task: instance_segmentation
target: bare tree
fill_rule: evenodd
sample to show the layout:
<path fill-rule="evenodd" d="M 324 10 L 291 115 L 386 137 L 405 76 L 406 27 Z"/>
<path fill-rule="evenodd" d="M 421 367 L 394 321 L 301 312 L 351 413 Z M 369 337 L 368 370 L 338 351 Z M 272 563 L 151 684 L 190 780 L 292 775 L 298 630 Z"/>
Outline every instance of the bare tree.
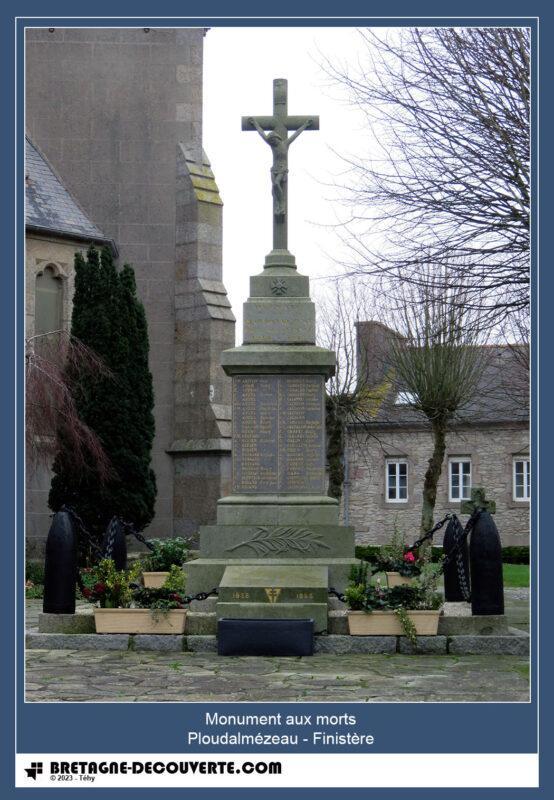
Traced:
<path fill-rule="evenodd" d="M 97 471 L 100 480 L 105 480 L 110 473 L 110 463 L 100 439 L 79 417 L 71 388 L 73 379 L 84 372 L 107 376 L 111 374 L 102 361 L 92 350 L 66 331 L 59 330 L 26 338 L 25 361 L 25 372 L 26 452 L 28 465 L 32 468 L 41 463 L 49 463 L 62 441 L 75 470 L 80 473 L 92 467 Z"/>
<path fill-rule="evenodd" d="M 376 416 L 392 385 L 386 374 L 380 384 L 369 387 L 365 379 L 366 371 L 363 364 L 364 352 L 358 349 L 356 322 L 367 318 L 369 313 L 369 295 L 365 293 L 363 288 L 352 282 L 334 280 L 327 288 L 326 294 L 318 297 L 318 339 L 320 344 L 335 352 L 337 359 L 335 373 L 327 382 L 326 405 L 327 458 L 329 467 L 329 495 L 338 499 L 342 496 L 345 477 L 345 464 L 346 432 L 349 424 L 355 435 L 363 434 L 364 438 L 373 435 L 367 426 Z"/>
<path fill-rule="evenodd" d="M 437 292 L 434 279 L 426 283 L 404 286 L 404 302 L 393 310 L 391 316 L 395 330 L 402 335 L 391 337 L 387 354 L 388 365 L 393 368 L 397 385 L 406 393 L 407 404 L 426 417 L 432 430 L 433 448 L 424 479 L 421 532 L 432 529 L 438 485 L 445 453 L 446 437 L 461 410 L 471 404 L 482 385 L 481 379 L 487 356 L 487 348 L 482 347 L 487 336 L 477 312 L 464 302 L 464 291 L 458 288 Z M 444 275 L 444 283 L 448 285 L 448 275 Z"/>
<path fill-rule="evenodd" d="M 498 325 L 512 314 L 527 314 L 529 298 L 530 178 L 530 31 L 525 28 L 403 28 L 360 31 L 366 46 L 362 58 L 354 69 L 327 63 L 327 71 L 347 89 L 352 100 L 364 111 L 370 131 L 368 154 L 345 158 L 351 167 L 343 196 L 353 210 L 342 231 L 353 253 L 349 273 L 375 276 L 386 291 L 400 282 L 427 287 L 431 277 L 433 293 L 460 289 L 469 308 L 479 309 L 483 322 Z M 435 265 L 429 276 L 427 264 Z"/>

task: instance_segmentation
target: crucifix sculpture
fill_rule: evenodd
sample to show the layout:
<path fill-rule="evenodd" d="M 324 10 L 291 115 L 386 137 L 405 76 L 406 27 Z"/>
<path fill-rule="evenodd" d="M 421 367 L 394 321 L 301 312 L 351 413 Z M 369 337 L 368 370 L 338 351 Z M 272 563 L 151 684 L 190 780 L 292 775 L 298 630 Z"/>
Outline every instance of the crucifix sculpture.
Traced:
<path fill-rule="evenodd" d="M 287 79 L 274 79 L 273 84 L 273 116 L 242 117 L 242 131 L 255 130 L 271 148 L 273 156 L 273 164 L 271 170 L 271 177 L 273 201 L 273 250 L 287 250 L 287 210 L 288 151 L 291 144 L 304 130 L 319 130 L 319 116 L 288 116 L 287 105 Z M 295 131 L 292 135 L 288 137 L 288 131 Z"/>

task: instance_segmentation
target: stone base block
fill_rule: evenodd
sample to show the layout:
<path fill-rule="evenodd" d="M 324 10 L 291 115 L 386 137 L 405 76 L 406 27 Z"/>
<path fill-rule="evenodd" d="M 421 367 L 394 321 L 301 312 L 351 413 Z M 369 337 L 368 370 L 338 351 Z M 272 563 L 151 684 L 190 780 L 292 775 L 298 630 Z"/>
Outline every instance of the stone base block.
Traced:
<path fill-rule="evenodd" d="M 398 652 L 404 654 L 413 654 L 438 655 L 447 653 L 447 636 L 436 635 L 438 636 L 418 636 L 415 646 L 407 637 L 398 637 Z"/>
<path fill-rule="evenodd" d="M 505 615 L 461 616 L 447 616 L 446 614 L 439 617 L 439 623 L 438 634 L 449 636 L 466 635 L 480 636 L 487 635 L 508 635 L 508 622 Z"/>
<path fill-rule="evenodd" d="M 508 635 L 484 635 L 478 636 L 464 635 L 448 637 L 448 654 L 473 655 L 529 655 L 530 643 L 530 635 L 515 628 L 508 628 Z"/>
<path fill-rule="evenodd" d="M 264 557 L 265 536 L 274 538 L 271 549 L 267 548 L 267 556 L 271 558 L 276 557 L 303 559 L 307 556 L 311 558 L 353 558 L 355 544 L 353 528 L 340 526 L 323 520 L 314 520 L 306 518 L 301 506 L 291 506 L 291 514 L 295 520 L 281 521 L 278 512 L 278 507 L 270 507 L 266 515 L 271 522 L 259 521 L 260 508 L 254 505 L 244 506 L 252 516 L 252 519 L 201 527 L 199 532 L 201 557 L 206 558 L 226 559 Z M 247 512 L 240 511 L 241 507 L 229 506 L 228 513 L 236 516 Z M 310 505 L 307 509 L 314 513 L 319 507 Z M 275 550 L 278 543 L 280 550 Z M 334 507 L 330 507 L 336 515 Z"/>
<path fill-rule="evenodd" d="M 339 591 L 344 591 L 348 583 L 351 566 L 359 563 L 353 558 L 334 558 L 293 558 L 237 559 L 216 559 L 202 558 L 192 561 L 186 562 L 183 567 L 187 582 L 186 587 L 187 594 L 193 595 L 203 591 L 208 591 L 219 586 L 227 566 L 250 566 L 271 565 L 287 567 L 302 564 L 306 566 L 319 566 L 328 567 L 329 585 Z"/>
<path fill-rule="evenodd" d="M 215 635 L 217 631 L 217 618 L 215 612 L 215 604 L 213 613 L 199 612 L 187 612 L 186 629 L 187 635 Z"/>
<path fill-rule="evenodd" d="M 191 652 L 202 653 L 210 652 L 217 653 L 217 637 L 214 635 L 202 635 L 198 636 L 190 636 L 186 637 L 186 650 Z"/>
<path fill-rule="evenodd" d="M 245 601 L 256 603 L 289 603 L 308 602 L 328 605 L 328 571 L 326 566 L 298 564 L 285 566 L 262 564 L 245 566 L 237 565 L 227 566 L 219 587 L 218 603 Z"/>
<path fill-rule="evenodd" d="M 276 603 L 225 602 L 217 604 L 217 619 L 223 618 L 256 619 L 303 619 L 310 618 L 314 620 L 314 633 L 319 633 L 327 631 L 327 604 L 313 603 Z"/>
<path fill-rule="evenodd" d="M 162 635 L 138 634 L 132 637 L 131 645 L 133 650 L 140 651 L 156 651 L 160 652 L 175 651 L 183 651 L 185 648 L 185 637 L 182 635 Z"/>
<path fill-rule="evenodd" d="M 396 652 L 397 646 L 397 637 L 393 636 L 367 636 L 330 635 L 316 637 L 314 644 L 314 654 L 321 654 L 340 655 L 351 654 L 392 654 Z"/>
<path fill-rule="evenodd" d="M 62 649 L 81 650 L 129 650 L 129 636 L 125 634 L 72 634 L 50 633 L 26 633 L 26 649 L 58 650 Z"/>
<path fill-rule="evenodd" d="M 95 633 L 95 624 L 91 606 L 90 613 L 84 612 L 78 612 L 74 614 L 65 614 L 39 613 L 38 618 L 38 629 L 39 633 L 81 634 Z"/>
<path fill-rule="evenodd" d="M 330 610 L 328 614 L 328 630 L 329 634 L 342 635 L 349 635 L 348 618 L 345 611 L 335 610 Z"/>

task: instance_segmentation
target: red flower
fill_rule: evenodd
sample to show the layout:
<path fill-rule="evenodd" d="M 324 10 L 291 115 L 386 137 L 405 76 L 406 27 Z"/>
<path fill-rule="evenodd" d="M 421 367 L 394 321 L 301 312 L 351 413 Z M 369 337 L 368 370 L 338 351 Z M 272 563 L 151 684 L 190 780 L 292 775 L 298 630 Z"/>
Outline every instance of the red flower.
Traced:
<path fill-rule="evenodd" d="M 89 588 L 85 587 L 82 590 L 82 595 L 87 599 L 91 597 L 92 593 L 92 592 Z"/>
<path fill-rule="evenodd" d="M 405 562 L 410 563 L 411 563 L 415 562 L 415 558 L 414 554 L 410 551 L 405 553 L 403 558 Z"/>
<path fill-rule="evenodd" d="M 103 594 L 106 590 L 106 585 L 102 582 L 98 582 L 93 586 L 93 591 L 97 594 Z"/>

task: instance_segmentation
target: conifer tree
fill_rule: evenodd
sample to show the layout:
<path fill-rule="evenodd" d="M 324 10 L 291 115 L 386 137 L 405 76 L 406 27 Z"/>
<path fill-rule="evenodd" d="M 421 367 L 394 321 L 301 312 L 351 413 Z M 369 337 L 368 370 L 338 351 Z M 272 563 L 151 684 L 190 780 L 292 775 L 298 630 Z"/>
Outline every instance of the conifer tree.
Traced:
<path fill-rule="evenodd" d="M 148 333 L 144 309 L 137 296 L 133 269 L 127 265 L 118 273 L 107 247 L 100 253 L 92 246 L 85 260 L 80 253 L 75 255 L 75 288 L 71 334 L 93 350 L 102 360 L 111 373 L 98 375 L 73 373 L 66 375 L 81 419 L 98 435 L 110 461 L 109 477 L 102 479 L 92 463 L 87 469 L 76 470 L 61 425 L 58 431 L 58 449 L 54 462 L 49 501 L 50 508 L 55 511 L 65 504 L 75 509 L 90 532 L 99 543 L 110 520 L 115 514 L 141 531 L 153 518 L 156 493 L 155 477 L 150 465 L 154 429 L 152 377 L 148 365 Z"/>

